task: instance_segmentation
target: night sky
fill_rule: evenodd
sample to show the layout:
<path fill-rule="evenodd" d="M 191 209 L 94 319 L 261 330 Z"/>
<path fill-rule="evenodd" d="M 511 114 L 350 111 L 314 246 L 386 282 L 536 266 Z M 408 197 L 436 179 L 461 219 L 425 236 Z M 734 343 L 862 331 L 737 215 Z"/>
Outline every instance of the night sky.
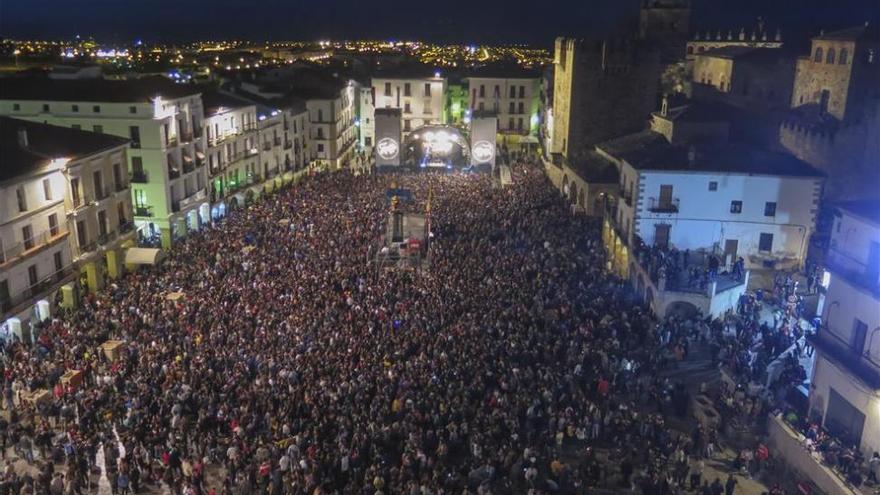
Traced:
<path fill-rule="evenodd" d="M 549 46 L 556 35 L 585 35 L 606 28 L 637 8 L 637 0 L 244 0 L 0 0 L 0 37 L 68 38 L 75 35 L 92 36 L 104 41 L 127 41 L 137 37 L 149 41 L 182 41 L 207 38 L 216 39 L 245 38 L 257 40 L 294 40 L 379 38 L 384 39 L 420 39 L 443 42 L 489 43 L 520 42 Z M 695 26 L 702 27 L 753 25 L 756 17 L 762 14 L 770 26 L 782 25 L 789 31 L 806 29 L 833 28 L 879 18 L 880 0 L 694 0 Z"/>

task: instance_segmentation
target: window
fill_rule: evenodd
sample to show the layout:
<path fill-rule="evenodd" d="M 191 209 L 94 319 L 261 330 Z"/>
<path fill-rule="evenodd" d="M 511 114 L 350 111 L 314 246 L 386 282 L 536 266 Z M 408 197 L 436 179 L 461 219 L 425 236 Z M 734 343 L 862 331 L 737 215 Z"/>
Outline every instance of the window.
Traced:
<path fill-rule="evenodd" d="M 117 190 L 121 190 L 124 185 L 122 177 L 121 163 L 113 163 L 113 169 L 114 185 Z"/>
<path fill-rule="evenodd" d="M 129 109 L 129 113 L 132 114 L 136 114 L 137 112 L 137 107 L 135 106 L 130 106 Z"/>
<path fill-rule="evenodd" d="M 93 112 L 96 113 L 100 113 L 101 111 L 101 107 L 98 105 L 94 105 L 93 108 Z"/>
<path fill-rule="evenodd" d="M 520 86 L 519 93 L 519 98 L 524 98 L 525 96 L 525 86 Z"/>
<path fill-rule="evenodd" d="M 500 97 L 500 87 L 499 85 L 495 85 L 493 94 L 496 98 L 499 97 Z"/>
<path fill-rule="evenodd" d="M 365 146 L 372 146 L 372 138 L 368 136 L 364 138 Z"/>
<path fill-rule="evenodd" d="M 130 126 L 129 131 L 131 142 L 131 148 L 140 148 L 140 131 L 139 126 Z"/>
<path fill-rule="evenodd" d="M 43 112 L 45 113 L 49 113 L 50 111 L 50 105 L 48 104 L 43 104 L 42 107 Z"/>
<path fill-rule="evenodd" d="M 79 106 L 75 104 L 71 107 L 72 112 L 79 112 Z"/>
<path fill-rule="evenodd" d="M 710 181 L 708 185 L 708 190 L 711 191 L 717 191 L 718 187 L 718 182 L 716 181 Z"/>
<path fill-rule="evenodd" d="M 823 61 L 823 51 L 822 47 L 817 47 L 815 51 L 814 59 L 814 63 L 815 62 L 819 63 Z"/>
<path fill-rule="evenodd" d="M 14 103 L 13 106 L 13 111 L 20 111 L 20 104 L 18 103 Z"/>
<path fill-rule="evenodd" d="M 60 251 L 56 252 L 55 252 L 53 256 L 55 268 L 55 273 L 60 275 L 60 273 L 63 269 L 63 259 L 62 254 Z"/>
<path fill-rule="evenodd" d="M 95 192 L 95 196 L 100 199 L 103 199 L 105 195 L 104 193 L 102 175 L 100 170 L 93 172 L 93 181 Z"/>
<path fill-rule="evenodd" d="M 37 268 L 36 264 L 35 264 L 28 267 L 29 285 L 31 288 L 37 285 L 39 281 L 38 276 Z"/>
<path fill-rule="evenodd" d="M 485 97 L 485 87 L 484 85 L 480 85 L 479 92 L 479 96 L 482 97 L 480 98 Z"/>
<path fill-rule="evenodd" d="M 318 122 L 323 122 L 323 111 L 324 110 L 320 109 L 318 111 Z"/>
<path fill-rule="evenodd" d="M 33 230 L 31 225 L 25 225 L 22 229 L 22 237 L 24 246 L 26 250 L 32 249 L 34 246 Z"/>
<path fill-rule="evenodd" d="M 764 252 L 771 252 L 772 250 L 773 238 L 773 234 L 767 233 L 761 233 L 759 240 L 759 251 Z"/>
<path fill-rule="evenodd" d="M 518 105 L 518 112 L 519 114 L 523 114 L 524 112 L 524 103 L 522 102 L 521 101 Z"/>
<path fill-rule="evenodd" d="M 43 179 L 42 183 L 45 201 L 50 201 L 54 198 L 52 196 L 51 183 L 50 179 L 46 178 L 48 179 Z"/>
<path fill-rule="evenodd" d="M 518 118 L 517 129 L 518 131 L 522 131 L 524 122 L 523 123 L 523 118 Z"/>
<path fill-rule="evenodd" d="M 93 132 L 98 133 L 103 133 L 103 126 L 101 125 L 93 125 Z"/>
<path fill-rule="evenodd" d="M 0 283 L 0 308 L 3 311 L 7 311 L 11 306 L 11 301 L 8 281 L 3 279 Z"/>
<path fill-rule="evenodd" d="M 851 347 L 856 354 L 860 355 L 864 354 L 868 327 L 866 323 L 854 317 Z"/>
<path fill-rule="evenodd" d="M 87 244 L 87 231 L 86 224 L 84 220 L 80 220 L 76 222 L 77 237 L 77 241 L 80 248 L 84 249 Z"/>
<path fill-rule="evenodd" d="M 317 150 L 319 153 L 323 153 L 324 151 L 324 147 L 323 143 L 318 143 L 317 146 Z"/>
<path fill-rule="evenodd" d="M 512 86 L 510 87 L 509 96 L 511 98 L 515 98 L 516 96 L 516 86 Z"/>
<path fill-rule="evenodd" d="M 826 57 L 826 63 L 829 64 L 834 64 L 835 62 L 835 51 L 833 47 L 828 49 Z"/>
<path fill-rule="evenodd" d="M 389 97 L 392 96 L 391 85 L 391 83 L 390 82 L 386 82 L 384 86 L 384 95 Z"/>
<path fill-rule="evenodd" d="M 58 234 L 58 228 L 57 215 L 54 213 L 48 216 L 49 231 L 51 236 L 54 236 Z"/>
<path fill-rule="evenodd" d="M 431 84 L 429 83 L 425 83 L 424 86 L 424 96 L 429 97 L 431 96 Z"/>
<path fill-rule="evenodd" d="M 106 210 L 102 210 L 98 212 L 98 219 L 99 235 L 103 236 L 107 235 L 108 231 L 107 218 L 106 214 Z"/>
<path fill-rule="evenodd" d="M 508 130 L 513 130 L 514 126 L 514 118 L 512 117 L 509 118 L 508 126 Z"/>
<path fill-rule="evenodd" d="M 838 63 L 841 65 L 846 65 L 848 62 L 848 52 L 847 48 L 841 48 L 840 53 L 838 59 Z"/>
<path fill-rule="evenodd" d="M 509 105 L 509 113 L 511 113 L 511 114 L 515 113 L 515 104 L 514 102 L 510 102 Z"/>
<path fill-rule="evenodd" d="M 411 129 L 411 122 L 409 119 L 405 119 L 404 122 L 404 130 L 406 131 L 410 131 Z"/>
<path fill-rule="evenodd" d="M 404 96 L 411 96 L 411 84 L 409 83 L 405 83 L 404 86 Z"/>
<path fill-rule="evenodd" d="M 26 194 L 24 187 L 20 185 L 16 190 L 17 201 L 19 212 L 23 212 L 27 211 L 27 207 Z"/>
<path fill-rule="evenodd" d="M 777 203 L 775 202 L 765 202 L 764 216 L 770 217 L 774 217 L 776 213 L 776 209 Z"/>
<path fill-rule="evenodd" d="M 404 113 L 411 113 L 411 107 L 409 102 L 406 102 L 404 106 Z"/>
<path fill-rule="evenodd" d="M 731 214 L 732 213 L 738 214 L 742 212 L 742 201 L 731 201 L 730 210 Z"/>
<path fill-rule="evenodd" d="M 78 208 L 82 203 L 80 193 L 80 179 L 77 177 L 72 177 L 70 180 L 70 187 L 72 199 L 73 207 Z"/>
<path fill-rule="evenodd" d="M 482 112 L 483 110 L 484 112 L 484 102 L 479 102 L 478 106 L 478 110 Z"/>

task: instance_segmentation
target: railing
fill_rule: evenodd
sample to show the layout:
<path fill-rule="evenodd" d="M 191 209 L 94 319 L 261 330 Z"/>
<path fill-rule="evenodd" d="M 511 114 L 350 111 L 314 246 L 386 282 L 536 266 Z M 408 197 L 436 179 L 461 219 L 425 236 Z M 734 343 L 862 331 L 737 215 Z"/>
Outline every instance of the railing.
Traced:
<path fill-rule="evenodd" d="M 72 201 L 72 207 L 75 209 L 79 208 L 86 205 L 87 203 L 84 198 L 85 197 L 81 196 L 77 195 L 78 196 L 73 196 Z"/>
<path fill-rule="evenodd" d="M 827 355 L 837 361 L 854 375 L 860 378 L 875 390 L 880 390 L 880 363 L 870 356 L 872 342 L 869 342 L 873 334 L 868 334 L 869 341 L 865 345 L 865 349 L 861 354 L 855 351 L 851 345 L 825 324 L 816 335 L 811 335 L 807 337 L 810 343 Z"/>
<path fill-rule="evenodd" d="M 96 201 L 100 201 L 105 199 L 109 196 L 109 192 L 107 187 L 101 186 L 103 187 L 97 188 L 95 190 L 95 197 Z"/>
<path fill-rule="evenodd" d="M 97 240 L 83 244 L 79 245 L 79 247 L 80 253 L 85 253 L 95 251 L 97 248 Z"/>
<path fill-rule="evenodd" d="M 183 156 L 183 172 L 184 174 L 192 172 L 195 168 L 195 165 L 193 159 L 187 156 Z"/>
<path fill-rule="evenodd" d="M 169 173 L 168 171 L 169 179 L 169 180 L 178 179 L 181 175 L 179 169 L 171 168 L 169 168 Z"/>
<path fill-rule="evenodd" d="M 288 149 L 292 148 L 293 144 L 293 142 L 291 141 L 285 141 L 283 147 L 283 149 Z"/>
<path fill-rule="evenodd" d="M 188 143 L 192 141 L 193 139 L 193 134 L 191 133 L 184 133 L 180 135 L 180 139 L 182 143 Z"/>
<path fill-rule="evenodd" d="M 134 226 L 134 222 L 127 220 L 121 220 L 118 227 L 118 230 L 120 234 L 124 234 L 129 232 L 133 230 Z"/>
<path fill-rule="evenodd" d="M 272 142 L 268 141 L 265 141 L 263 144 L 263 150 L 266 151 L 270 151 L 272 147 Z"/>
<path fill-rule="evenodd" d="M 0 308 L 4 313 L 27 301 L 36 298 L 51 288 L 52 284 L 59 283 L 75 272 L 73 264 L 71 264 L 60 269 L 43 278 L 23 291 L 4 300 L 0 300 Z"/>
<path fill-rule="evenodd" d="M 60 225 L 54 229 L 54 235 L 52 230 L 48 230 L 35 234 L 19 243 L 14 244 L 3 250 L 2 257 L 0 263 L 4 263 L 26 254 L 31 251 L 48 244 L 64 235 L 68 232 L 66 226 Z"/>
<path fill-rule="evenodd" d="M 281 139 L 282 138 L 277 136 L 273 138 L 273 142 L 275 146 L 280 146 L 282 141 Z"/>
<path fill-rule="evenodd" d="M 200 189 L 194 193 L 189 196 L 173 202 L 172 205 L 172 209 L 174 212 L 178 212 L 192 205 L 192 204 L 205 199 L 207 196 L 205 189 Z"/>
<path fill-rule="evenodd" d="M 99 235 L 97 239 L 98 244 L 102 246 L 106 245 L 111 242 L 117 237 L 118 233 L 115 231 L 110 231 Z"/>
<path fill-rule="evenodd" d="M 127 189 L 128 189 L 128 184 L 121 180 L 117 181 L 115 181 L 115 191 L 117 192 L 121 192 Z"/>
<path fill-rule="evenodd" d="M 261 182 L 262 178 L 260 174 L 252 173 L 248 175 L 246 180 L 248 185 L 253 184 Z"/>
<path fill-rule="evenodd" d="M 649 211 L 657 213 L 678 213 L 679 209 L 679 198 L 673 198 L 668 200 L 655 198 L 651 197 L 649 204 Z"/>
<path fill-rule="evenodd" d="M 876 296 L 880 297 L 880 274 L 871 271 L 867 264 L 850 256 L 840 249 L 835 242 L 830 248 L 826 256 L 825 264 L 831 271 L 845 279 L 854 285 L 867 291 Z"/>
<path fill-rule="evenodd" d="M 153 217 L 153 206 L 134 206 L 135 216 L 144 217 Z"/>
<path fill-rule="evenodd" d="M 133 171 L 131 177 L 131 183 L 147 183 L 148 181 L 147 176 L 145 171 Z"/>

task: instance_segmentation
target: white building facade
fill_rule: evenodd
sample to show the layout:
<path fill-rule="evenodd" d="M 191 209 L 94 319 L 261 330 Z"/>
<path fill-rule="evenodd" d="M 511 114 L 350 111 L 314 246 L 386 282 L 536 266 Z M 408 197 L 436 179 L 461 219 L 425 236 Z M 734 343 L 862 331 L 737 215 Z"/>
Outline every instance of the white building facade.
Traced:
<path fill-rule="evenodd" d="M 401 110 L 402 130 L 405 137 L 412 131 L 426 125 L 445 124 L 444 105 L 447 83 L 446 79 L 436 74 L 437 77 L 419 77 L 411 78 L 379 77 L 373 78 L 371 82 L 375 98 L 375 108 L 392 108 Z"/>
<path fill-rule="evenodd" d="M 810 394 L 810 413 L 812 418 L 818 418 L 826 429 L 849 445 L 857 445 L 867 458 L 880 449 L 880 201 L 859 201 L 840 204 L 833 224 L 830 248 L 826 258 L 827 289 L 824 295 L 822 328 L 811 340 L 816 350 Z"/>
<path fill-rule="evenodd" d="M 541 79 L 537 76 L 533 78 L 523 77 L 468 77 L 469 93 L 469 107 L 472 112 L 492 112 L 498 117 L 498 132 L 502 135 L 501 142 L 508 136 L 524 136 L 538 133 Z"/>
<path fill-rule="evenodd" d="M 28 339 L 28 320 L 48 318 L 58 303 L 73 307 L 79 295 L 101 289 L 109 280 L 119 277 L 125 269 L 125 250 L 135 245 L 128 175 L 124 172 L 128 140 L 10 118 L 0 118 L 2 122 L 0 160 L 3 169 L 16 171 L 2 174 L 0 181 L 0 306 L 2 313 L 0 337 Z"/>
<path fill-rule="evenodd" d="M 348 166 L 354 154 L 357 138 L 357 133 L 355 123 L 355 87 L 353 83 L 344 86 L 335 96 L 327 98 L 310 98 L 306 100 L 306 107 L 309 118 L 307 146 L 310 164 L 315 167 L 335 170 Z"/>
<path fill-rule="evenodd" d="M 0 93 L 0 114 L 14 117 L 127 138 L 132 141 L 126 169 L 131 176 L 135 226 L 142 236 L 167 247 L 204 223 L 210 221 L 207 194 L 206 145 L 202 130 L 204 118 L 201 97 L 197 89 L 175 84 L 161 76 L 128 81 L 88 80 L 55 81 L 11 78 L 3 83 Z"/>

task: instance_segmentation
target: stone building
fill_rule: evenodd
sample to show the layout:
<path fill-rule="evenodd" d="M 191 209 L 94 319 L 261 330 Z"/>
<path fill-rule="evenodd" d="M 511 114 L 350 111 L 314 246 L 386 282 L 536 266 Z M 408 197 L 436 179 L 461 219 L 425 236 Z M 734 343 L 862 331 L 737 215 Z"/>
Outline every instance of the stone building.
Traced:
<path fill-rule="evenodd" d="M 721 30 L 713 31 L 697 31 L 686 44 L 686 57 L 687 61 L 693 61 L 696 56 L 707 51 L 728 47 L 755 48 L 781 48 L 783 44 L 782 32 L 777 29 L 774 34 L 770 34 L 765 28 L 763 22 L 759 21 L 758 26 L 748 32 L 744 27 L 739 30 L 738 34 L 734 35 L 733 31 L 728 31 L 725 35 Z"/>
<path fill-rule="evenodd" d="M 553 101 L 552 110 L 552 131 L 550 152 L 571 160 L 585 156 L 596 143 L 644 128 L 651 111 L 656 108 L 659 77 L 659 52 L 646 41 L 625 37 L 596 40 L 573 39 L 559 37 L 555 43 Z"/>
<path fill-rule="evenodd" d="M 798 59 L 791 100 L 791 109 L 785 116 L 778 128 L 780 144 L 799 158 L 824 171 L 829 175 L 826 193 L 833 199 L 853 199 L 875 195 L 880 181 L 880 138 L 880 78 L 880 30 L 875 26 L 867 24 L 824 34 L 812 39 L 810 54 Z"/>
<path fill-rule="evenodd" d="M 639 14 L 639 38 L 647 41 L 653 44 L 659 49 L 661 62 L 665 64 L 675 63 L 682 59 L 687 44 L 690 27 L 690 2 L 686 0 L 644 0 Z"/>

